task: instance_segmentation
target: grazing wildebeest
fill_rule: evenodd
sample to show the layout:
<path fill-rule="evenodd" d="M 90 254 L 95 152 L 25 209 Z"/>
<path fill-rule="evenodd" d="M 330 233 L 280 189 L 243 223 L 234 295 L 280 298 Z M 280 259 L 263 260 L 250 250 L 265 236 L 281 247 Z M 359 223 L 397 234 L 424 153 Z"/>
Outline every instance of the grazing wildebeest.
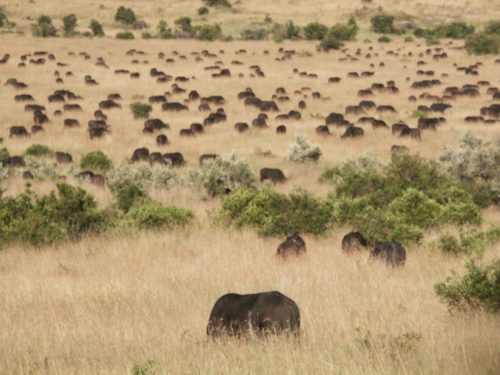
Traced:
<path fill-rule="evenodd" d="M 161 119 L 150 119 L 145 121 L 144 126 L 143 132 L 146 133 L 152 133 L 157 130 L 165 129 L 169 129 L 170 128 L 169 124 L 164 123 Z"/>
<path fill-rule="evenodd" d="M 326 126 L 327 125 L 342 125 L 344 122 L 345 121 L 344 116 L 343 114 L 331 112 L 325 119 Z"/>
<path fill-rule="evenodd" d="M 317 134 L 325 136 L 330 135 L 331 135 L 330 131 L 327 125 L 319 125 L 321 126 L 317 126 L 315 130 Z"/>
<path fill-rule="evenodd" d="M 149 155 L 149 163 L 152 167 L 155 164 L 164 164 L 165 160 L 164 162 L 163 155 L 159 152 L 151 152 Z"/>
<path fill-rule="evenodd" d="M 412 128 L 404 128 L 400 133 L 400 137 L 407 137 L 419 140 L 421 140 L 421 133 L 420 129 Z"/>
<path fill-rule="evenodd" d="M 375 245 L 371 252 L 370 256 L 373 258 L 378 258 L 386 261 L 387 265 L 398 266 L 403 266 L 405 262 L 406 258 L 406 250 L 400 243 L 396 242 L 388 242 L 384 243 L 379 243 Z"/>
<path fill-rule="evenodd" d="M 161 134 L 156 137 L 156 142 L 158 146 L 163 146 L 168 144 L 169 143 L 168 138 L 165 134 Z"/>
<path fill-rule="evenodd" d="M 276 129 L 276 134 L 286 134 L 287 130 L 286 126 L 284 125 L 279 125 Z"/>
<path fill-rule="evenodd" d="M 362 248 L 366 247 L 369 245 L 364 237 L 360 232 L 356 231 L 357 232 L 351 232 L 347 234 L 343 237 L 341 245 L 342 245 L 342 250 L 347 252 L 350 253 L 350 252 L 362 250 Z"/>
<path fill-rule="evenodd" d="M 295 233 L 287 237 L 286 240 L 281 243 L 278 247 L 277 251 L 277 255 L 282 256 L 280 257 L 286 258 L 289 256 L 297 256 L 301 255 L 307 251 L 305 242 L 299 234 Z"/>
<path fill-rule="evenodd" d="M 121 109 L 122 107 L 121 105 L 112 100 L 108 99 L 108 100 L 101 101 L 99 104 L 99 108 L 102 110 L 107 109 L 113 109 L 118 108 L 116 109 Z"/>
<path fill-rule="evenodd" d="M 242 133 L 249 130 L 249 125 L 247 123 L 239 122 L 234 125 L 235 130 L 236 130 L 240 133 Z"/>
<path fill-rule="evenodd" d="M 354 138 L 364 136 L 364 130 L 361 128 L 353 126 L 347 127 L 344 133 L 341 137 L 342 139 L 349 138 Z"/>
<path fill-rule="evenodd" d="M 72 155 L 68 153 L 58 151 L 58 152 L 55 153 L 56 160 L 57 162 L 62 164 L 65 163 L 72 163 L 73 159 L 72 160 Z"/>
<path fill-rule="evenodd" d="M 130 160 L 131 163 L 142 161 L 148 161 L 149 159 L 149 150 L 145 147 L 135 149 L 132 156 Z"/>
<path fill-rule="evenodd" d="M 176 152 L 172 152 L 174 153 L 167 153 L 163 154 L 163 157 L 165 161 L 173 166 L 181 166 L 186 163 L 185 162 L 184 158 L 182 154 L 183 153 Z"/>
<path fill-rule="evenodd" d="M 186 129 L 180 129 L 179 134 L 182 137 L 190 137 L 195 135 L 194 131 L 192 129 L 188 128 Z"/>
<path fill-rule="evenodd" d="M 219 156 L 218 154 L 202 154 L 199 158 L 199 164 L 201 165 L 206 162 L 212 160 L 214 160 L 220 157 Z"/>
<path fill-rule="evenodd" d="M 19 136 L 25 137 L 30 135 L 29 134 L 27 130 L 24 126 L 11 126 L 9 130 L 10 137 Z"/>
<path fill-rule="evenodd" d="M 284 174 L 280 169 L 272 168 L 262 168 L 260 171 L 260 179 L 261 183 L 263 181 L 268 180 L 274 183 L 282 183 L 286 181 L 286 178 Z"/>
<path fill-rule="evenodd" d="M 26 166 L 24 159 L 22 156 L 11 156 L 6 158 L 2 161 L 2 165 L 5 167 L 22 167 Z"/>
<path fill-rule="evenodd" d="M 77 127 L 81 125 L 77 119 L 65 119 L 64 122 L 64 127 L 70 127 L 68 128 Z"/>
<path fill-rule="evenodd" d="M 173 111 L 175 112 L 186 111 L 190 109 L 185 105 L 181 103 L 175 102 L 167 102 L 162 104 L 162 110 L 165 111 Z"/>
<path fill-rule="evenodd" d="M 207 327 L 207 335 L 215 338 L 223 336 L 234 336 L 238 337 L 255 334 L 260 337 L 269 334 L 291 334 L 298 337 L 300 333 L 300 311 L 296 303 L 291 299 L 279 292 L 275 291 L 243 295 L 233 293 L 224 295 L 217 300 L 211 312 Z"/>
<path fill-rule="evenodd" d="M 34 178 L 33 174 L 29 171 L 24 171 L 22 175 L 23 179 L 29 180 L 33 180 Z"/>

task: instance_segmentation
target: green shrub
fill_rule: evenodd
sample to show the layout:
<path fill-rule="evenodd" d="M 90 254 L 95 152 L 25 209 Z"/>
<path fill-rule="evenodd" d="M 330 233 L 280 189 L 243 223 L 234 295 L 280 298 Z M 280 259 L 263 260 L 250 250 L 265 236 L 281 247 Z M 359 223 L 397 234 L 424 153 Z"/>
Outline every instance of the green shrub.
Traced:
<path fill-rule="evenodd" d="M 209 9 L 206 7 L 199 7 L 197 11 L 198 15 L 203 16 L 203 15 L 207 15 L 209 13 Z"/>
<path fill-rule="evenodd" d="M 350 225 L 361 231 L 370 243 L 392 240 L 404 243 L 419 242 L 425 229 L 436 227 L 446 223 L 467 224 L 479 224 L 481 220 L 480 210 L 474 203 L 470 194 L 461 188 L 455 180 L 441 172 L 438 164 L 421 158 L 407 155 L 395 155 L 386 167 L 369 158 L 348 162 L 341 166 L 329 169 L 324 172 L 320 181 L 329 181 L 335 185 L 335 191 L 329 195 L 329 201 L 333 209 L 334 217 L 338 223 Z"/>
<path fill-rule="evenodd" d="M 378 42 L 383 43 L 390 43 L 392 40 L 388 36 L 384 35 L 378 38 Z"/>
<path fill-rule="evenodd" d="M 338 23 L 331 28 L 328 32 L 328 37 L 332 37 L 341 41 L 349 41 L 354 40 L 356 36 L 359 29 L 355 21 L 352 19 L 351 23 L 345 24 Z"/>
<path fill-rule="evenodd" d="M 153 108 L 150 104 L 144 103 L 135 102 L 130 105 L 131 110 L 133 114 L 135 119 L 142 118 L 149 118 L 149 116 Z"/>
<path fill-rule="evenodd" d="M 498 36 L 500 36 L 500 20 L 498 21 L 492 21 L 488 22 L 484 30 L 485 33 L 490 34 L 494 34 Z"/>
<path fill-rule="evenodd" d="M 153 35 L 149 32 L 143 32 L 141 36 L 142 36 L 142 39 L 146 39 L 146 40 L 154 38 L 153 37 Z"/>
<path fill-rule="evenodd" d="M 239 228 L 245 226 L 253 227 L 261 235 L 267 236 L 280 235 L 288 235 L 296 232 L 303 233 L 324 234 L 329 227 L 331 216 L 331 209 L 325 202 L 304 191 L 299 191 L 286 195 L 267 189 L 258 190 L 251 188 L 241 188 L 230 194 L 224 201 L 221 213 L 222 217 Z"/>
<path fill-rule="evenodd" d="M 117 208 L 126 213 L 130 210 L 131 207 L 140 202 L 148 198 L 147 193 L 140 187 L 134 184 L 126 184 L 118 189 L 115 193 L 115 197 L 116 203 Z"/>
<path fill-rule="evenodd" d="M 195 35 L 197 39 L 205 41 L 212 41 L 218 39 L 222 36 L 222 31 L 220 27 L 221 26 L 214 24 L 216 25 L 204 25 L 196 26 L 194 29 Z"/>
<path fill-rule="evenodd" d="M 48 16 L 42 14 L 37 20 L 36 24 L 31 24 L 32 35 L 35 37 L 44 37 L 42 38 L 50 37 L 54 37 L 57 35 L 57 31 L 55 27 L 54 27 L 52 23 L 52 19 Z"/>
<path fill-rule="evenodd" d="M 477 266 L 473 260 L 467 259 L 464 262 L 467 272 L 461 277 L 454 272 L 443 282 L 439 283 L 434 286 L 437 295 L 443 303 L 447 304 L 450 310 L 455 310 L 462 311 L 467 309 L 478 310 L 483 310 L 497 314 L 500 310 L 500 260 L 496 260 L 492 263 L 484 267 Z"/>
<path fill-rule="evenodd" d="M 207 6 L 214 7 L 231 7 L 231 4 L 227 1 L 229 0 L 203 0 L 203 1 Z"/>
<path fill-rule="evenodd" d="M 135 39 L 134 34 L 131 32 L 126 31 L 124 32 L 120 32 L 116 34 L 116 39 L 125 40 L 130 40 Z"/>
<path fill-rule="evenodd" d="M 275 40 L 287 40 L 285 39 L 293 40 L 297 40 L 301 39 L 301 31 L 300 27 L 295 25 L 293 21 L 289 21 L 283 25 L 281 24 L 275 24 L 273 27 L 272 32 Z"/>
<path fill-rule="evenodd" d="M 187 17 L 188 16 L 184 16 L 178 18 L 174 21 L 175 25 L 180 28 L 181 31 L 186 32 L 190 32 L 192 31 L 191 18 Z"/>
<path fill-rule="evenodd" d="M 471 25 L 467 25 L 466 23 L 462 22 L 450 22 L 452 23 L 438 25 L 434 27 L 430 32 L 438 38 L 464 39 L 475 32 L 475 27 Z"/>
<path fill-rule="evenodd" d="M 17 241 L 35 246 L 50 244 L 62 240 L 76 240 L 87 234 L 100 233 L 108 227 L 108 220 L 106 215 L 97 209 L 97 205 L 92 196 L 81 188 L 76 188 L 66 184 L 57 184 L 57 191 L 41 197 L 28 190 L 13 197 L 3 197 L 0 193 L 0 224 L 1 242 L 6 243 Z"/>
<path fill-rule="evenodd" d="M 373 17 L 372 17 L 370 21 L 372 26 L 372 30 L 376 33 L 386 34 L 390 34 L 397 33 L 397 31 L 394 26 L 394 16 L 387 14 L 379 14 Z"/>
<path fill-rule="evenodd" d="M 320 42 L 319 47 L 325 51 L 333 50 L 337 50 L 341 48 L 343 46 L 343 42 L 338 39 L 334 36 L 328 33 L 327 34 L 324 39 Z"/>
<path fill-rule="evenodd" d="M 120 6 L 117 10 L 117 11 L 115 15 L 115 21 L 118 22 L 128 25 L 134 24 L 133 23 L 137 20 L 136 16 L 134 12 L 131 8 L 126 8 L 122 6 Z"/>
<path fill-rule="evenodd" d="M 224 195 L 241 187 L 251 187 L 255 186 L 255 179 L 249 164 L 246 160 L 239 159 L 233 154 L 205 161 L 203 163 L 198 171 L 193 171 L 189 174 L 187 184 L 193 188 L 201 188 L 205 190 L 207 194 L 211 197 Z"/>
<path fill-rule="evenodd" d="M 405 43 L 409 43 L 413 42 L 414 39 L 410 36 L 405 36 L 404 41 Z"/>
<path fill-rule="evenodd" d="M 4 160 L 5 160 L 10 157 L 10 154 L 7 148 L 5 147 L 1 148 L 0 149 L 0 164 L 2 164 Z"/>
<path fill-rule="evenodd" d="M 95 151 L 85 154 L 82 158 L 80 164 L 81 170 L 88 170 L 101 172 L 105 173 L 109 171 L 112 167 L 112 162 L 102 151 L 98 150 L 99 151 Z"/>
<path fill-rule="evenodd" d="M 96 20 L 92 19 L 89 27 L 91 30 L 93 35 L 99 37 L 103 37 L 104 35 L 104 31 L 102 25 Z"/>
<path fill-rule="evenodd" d="M 4 26 L 8 23 L 8 20 L 6 15 L 3 9 L 1 7 L 0 9 L 0 28 Z"/>
<path fill-rule="evenodd" d="M 77 26 L 77 18 L 75 14 L 70 14 L 63 17 L 63 27 L 64 35 L 66 36 L 70 36 L 74 35 L 76 26 Z"/>
<path fill-rule="evenodd" d="M 126 224 L 128 225 L 135 226 L 141 229 L 162 229 L 166 228 L 171 229 L 175 227 L 184 227 L 190 223 L 194 216 L 193 211 L 172 207 L 165 207 L 157 202 L 144 200 L 139 204 L 133 205 L 128 211 L 125 217 Z"/>
<path fill-rule="evenodd" d="M 18 172 L 21 176 L 25 172 L 29 171 L 35 179 L 39 180 L 50 179 L 55 179 L 59 174 L 56 169 L 55 165 L 52 161 L 45 158 L 41 158 L 40 156 L 34 156 L 28 155 L 25 159 L 26 166 L 19 169 L 18 168 Z"/>
<path fill-rule="evenodd" d="M 495 245 L 500 242 L 500 226 L 493 226 L 488 229 L 483 231 L 477 228 L 466 230 L 460 230 L 459 237 L 458 239 L 452 235 L 446 234 L 440 236 L 437 242 L 437 247 L 441 252 L 449 254 L 458 255 L 462 254 L 473 255 L 477 257 L 481 257 L 485 250 L 486 246 L 491 245 Z"/>
<path fill-rule="evenodd" d="M 132 184 L 144 190 L 153 188 L 156 189 L 162 189 L 171 187 L 176 181 L 176 176 L 168 165 L 155 165 L 152 167 L 145 163 L 136 163 L 130 164 L 122 164 L 111 170 L 108 174 L 108 186 L 112 192 L 116 192 L 126 186 Z"/>
<path fill-rule="evenodd" d="M 319 145 L 313 145 L 308 142 L 304 137 L 298 136 L 295 143 L 290 146 L 288 152 L 288 159 L 292 161 L 301 162 L 311 161 L 314 162 L 318 161 L 322 154 L 322 152 Z"/>
<path fill-rule="evenodd" d="M 310 40 L 323 40 L 326 35 L 328 31 L 328 27 L 324 25 L 317 22 L 312 22 L 314 23 L 310 23 L 304 27 L 304 31 L 305 39 Z"/>
<path fill-rule="evenodd" d="M 479 33 L 473 35 L 468 38 L 465 43 L 465 47 L 468 53 L 480 55 L 485 54 L 496 54 L 500 53 L 500 36 L 492 34 L 483 33 Z"/>
<path fill-rule="evenodd" d="M 50 156 L 54 153 L 53 152 L 48 146 L 38 144 L 34 144 L 30 146 L 29 146 L 24 153 L 26 155 L 37 157 L 44 156 Z"/>
<path fill-rule="evenodd" d="M 241 34 L 241 39 L 246 40 L 266 40 L 268 36 L 268 32 L 266 29 L 260 28 L 258 29 L 248 29 L 244 30 Z"/>

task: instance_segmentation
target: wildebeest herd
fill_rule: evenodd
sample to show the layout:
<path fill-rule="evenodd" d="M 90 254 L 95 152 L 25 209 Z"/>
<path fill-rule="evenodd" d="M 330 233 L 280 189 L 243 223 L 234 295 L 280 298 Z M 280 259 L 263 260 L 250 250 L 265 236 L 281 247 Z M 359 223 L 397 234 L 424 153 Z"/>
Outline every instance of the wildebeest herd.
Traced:
<path fill-rule="evenodd" d="M 298 131 L 310 132 L 323 142 L 336 135 L 343 141 L 363 139 L 376 132 L 385 132 L 391 144 L 390 153 L 406 153 L 447 126 L 451 126 L 448 114 L 456 110 L 453 120 L 459 119 L 473 131 L 480 126 L 491 127 L 500 124 L 500 90 L 498 86 L 500 59 L 482 59 L 463 65 L 449 57 L 462 52 L 456 45 L 429 47 L 368 45 L 350 46 L 330 56 L 314 50 L 312 45 L 295 47 L 274 45 L 264 50 L 218 46 L 154 52 L 133 48 L 112 55 L 99 51 L 77 51 L 73 48 L 47 50 L 0 51 L 5 56 L 0 67 L 0 80 L 3 86 L 2 107 L 9 110 L 0 117 L 0 141 L 16 150 L 16 142 L 23 140 L 35 143 L 49 139 L 56 145 L 55 163 L 73 163 L 78 142 L 99 148 L 110 136 L 121 155 L 120 138 L 134 141 L 134 151 L 120 157 L 131 163 L 168 164 L 179 168 L 193 161 L 185 154 L 195 155 L 198 164 L 219 157 L 219 149 L 203 153 L 189 143 L 213 133 L 218 126 L 228 128 L 233 139 L 273 129 L 267 136 L 279 138 Z M 227 294 L 216 302 L 209 319 L 207 333 L 212 336 L 288 331 L 297 336 L 300 328 L 300 312 L 296 303 L 278 291 L 245 295 Z M 373 258 L 379 258 L 394 266 L 404 266 L 406 251 L 402 244 L 389 242 L 375 245 L 369 254 Z M 128 108 L 133 101 L 145 101 L 154 107 L 153 117 L 141 121 L 142 129 L 129 128 L 121 122 L 134 122 Z M 306 243 L 299 234 L 292 234 L 277 248 L 280 257 L 298 256 L 306 252 Z M 348 253 L 369 247 L 361 233 L 351 232 L 344 237 L 341 248 Z M 260 169 L 260 182 L 286 183 L 290 180 L 280 168 L 266 166 Z M 78 171 L 77 177 L 105 187 L 106 177 L 89 170 Z M 4 167 L 14 168 L 26 165 L 20 152 L 3 160 Z M 388 71 L 389 62 L 401 68 L 397 76 Z M 22 176 L 28 180 L 34 177 L 28 172 Z M 492 71 L 487 80 L 479 76 Z M 58 143 L 57 137 L 63 133 L 65 138 Z M 344 98 L 343 91 L 355 93 Z M 360 67 L 358 71 L 349 70 L 350 66 Z M 315 58 L 323 59 L 321 64 L 315 64 Z M 251 63 L 258 57 L 263 63 Z"/>

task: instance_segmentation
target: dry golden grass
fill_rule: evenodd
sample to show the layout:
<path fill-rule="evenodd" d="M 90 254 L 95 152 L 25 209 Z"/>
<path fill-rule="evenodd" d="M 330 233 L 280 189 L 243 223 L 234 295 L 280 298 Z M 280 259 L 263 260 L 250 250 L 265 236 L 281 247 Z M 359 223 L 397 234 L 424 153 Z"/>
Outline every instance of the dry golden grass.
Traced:
<path fill-rule="evenodd" d="M 339 228 L 325 238 L 306 237 L 308 256 L 285 264 L 274 258 L 279 239 L 263 239 L 248 231 L 240 232 L 212 226 L 208 215 L 219 207 L 219 201 L 204 201 L 189 191 L 178 189 L 154 193 L 160 200 L 193 209 L 198 217 L 192 229 L 167 233 L 114 234 L 36 251 L 13 246 L 0 254 L 0 374 L 125 374 L 152 359 L 157 374 L 498 374 L 500 370 L 499 318 L 485 313 L 450 314 L 434 293 L 433 284 L 444 279 L 451 268 L 462 269 L 459 260 L 434 253 L 427 245 L 410 249 L 405 269 L 393 269 L 367 261 L 367 254 L 348 257 L 340 252 L 340 239 L 348 228 Z M 490 102 L 485 94 L 475 99 L 458 99 L 446 114 L 448 122 L 435 133 L 424 133 L 422 142 L 396 139 L 388 131 L 365 128 L 366 136 L 361 140 L 341 141 L 339 129 L 330 137 L 318 137 L 313 129 L 323 121 L 316 118 L 358 102 L 356 91 L 375 83 L 395 79 L 401 94 L 375 96 L 377 104 L 392 104 L 400 111 L 397 116 L 382 117 L 390 123 L 402 119 L 414 127 L 417 119 L 410 117 L 417 105 L 407 102 L 415 75 L 417 60 L 426 59 L 444 86 L 426 91 L 439 94 L 445 86 L 460 86 L 482 79 L 499 86 L 498 67 L 490 56 L 481 59 L 480 77 L 470 77 L 456 71 L 452 64 L 470 65 L 479 59 L 448 48 L 449 59 L 435 63 L 429 56 L 417 57 L 427 47 L 397 42 L 389 45 L 372 44 L 380 55 L 369 60 L 339 61 L 342 53 L 316 54 L 312 43 L 202 43 L 190 41 L 150 41 L 132 42 L 68 39 L 41 40 L 1 37 L 0 53 L 9 52 L 13 57 L 11 64 L 0 66 L 0 136 L 13 155 L 22 153 L 32 142 L 73 153 L 77 163 L 82 153 L 101 148 L 117 163 L 126 162 L 136 147 L 146 146 L 155 151 L 154 137 L 142 135 L 142 121 L 133 120 L 128 105 L 137 98 L 165 92 L 171 85 L 158 85 L 148 76 L 149 69 L 156 66 L 169 74 L 193 76 L 197 79 L 180 86 L 197 90 L 203 95 L 222 94 L 227 100 L 228 123 L 211 126 L 204 135 L 191 139 L 180 138 L 177 130 L 203 118 L 192 104 L 189 114 L 175 115 L 161 113 L 156 104 L 153 116 L 169 122 L 172 129 L 166 132 L 173 143 L 162 151 L 182 151 L 190 167 L 196 166 L 198 155 L 207 152 L 227 153 L 232 151 L 250 161 L 256 173 L 263 166 L 282 168 L 290 181 L 277 188 L 286 192 L 300 186 L 324 196 L 329 188 L 316 182 L 323 168 L 371 151 L 386 160 L 392 143 L 408 144 L 412 152 L 434 159 L 445 145 L 455 145 L 468 130 L 493 141 L 500 138 L 498 126 L 466 125 L 462 118 L 478 113 L 480 107 Z M 226 343 L 208 343 L 204 331 L 211 307 L 219 296 L 228 292 L 248 293 L 276 289 L 296 300 L 302 311 L 302 336 L 299 344 L 280 339 L 263 342 L 230 341 Z M 50 114 L 61 105 L 47 105 L 52 122 L 46 126 L 46 133 L 26 139 L 8 139 L 8 127 L 15 124 L 31 126 L 31 117 L 12 98 L 17 92 L 2 85 L 10 76 L 26 82 L 38 102 L 43 103 L 56 88 L 67 88 L 84 97 L 82 114 L 75 116 L 84 123 L 81 129 L 63 130 L 62 119 Z M 271 129 L 238 135 L 231 126 L 238 121 L 250 122 L 258 112 L 244 108 L 235 95 L 249 85 L 260 97 L 269 98 L 277 87 L 284 86 L 293 100 L 280 106 L 282 113 L 295 107 L 300 98 L 292 93 L 307 85 L 331 100 L 309 100 L 301 122 L 290 122 L 288 135 L 279 137 L 274 134 L 275 120 L 270 120 Z M 101 140 L 89 141 L 85 126 L 99 102 L 115 91 L 123 95 L 123 110 L 109 111 L 112 134 Z M 294 164 L 286 160 L 287 149 L 298 133 L 321 145 L 324 155 L 317 165 Z M 50 51 L 70 66 L 58 69 L 54 62 L 18 69 L 16 63 L 21 54 L 42 49 Z M 233 71 L 232 80 L 214 80 L 202 69 L 220 59 Z M 279 46 L 314 53 L 313 57 L 297 56 L 286 62 L 275 62 Z M 132 65 L 125 53 L 131 47 L 146 51 L 150 65 Z M 225 50 L 217 59 L 196 63 L 189 52 L 205 49 L 215 52 Z M 376 65 L 374 78 L 355 80 L 346 77 L 347 72 L 370 70 L 369 63 Z M 168 65 L 156 57 L 161 50 L 170 58 L 175 49 L 188 58 Z M 140 81 L 112 75 L 119 67 L 141 72 Z M 107 190 L 85 185 L 103 205 L 112 200 Z M 71 70 L 75 76 L 56 86 L 53 71 Z M 23 188 L 23 180 L 15 178 L 3 184 L 10 194 Z M 249 65 L 260 64 L 267 78 L 249 78 Z M 295 68 L 318 74 L 318 79 L 301 78 L 291 72 Z M 498 209 L 484 212 L 488 223 L 500 223 Z M 90 73 L 101 85 L 86 88 L 82 76 Z M 355 43 L 348 45 L 351 55 L 360 47 L 365 55 L 370 44 Z M 52 182 L 35 182 L 35 188 L 45 193 L 53 187 Z M 91 62 L 67 54 L 86 50 L 92 57 Z M 111 70 L 93 66 L 98 56 L 104 57 Z M 498 247 L 488 249 L 485 261 L 498 257 Z M 329 76 L 342 76 L 340 85 L 327 85 Z M 388 49 L 400 49 L 399 56 L 386 56 Z M 244 66 L 230 66 L 231 60 L 243 60 Z M 272 150 L 273 157 L 265 157 L 258 150 Z M 234 55 L 239 48 L 247 48 L 247 55 Z M 61 14 L 67 13 L 66 3 L 61 2 Z M 90 3 L 86 13 L 101 3 Z M 402 56 L 411 50 L 414 57 Z M 43 13 L 45 2 L 37 8 Z"/>

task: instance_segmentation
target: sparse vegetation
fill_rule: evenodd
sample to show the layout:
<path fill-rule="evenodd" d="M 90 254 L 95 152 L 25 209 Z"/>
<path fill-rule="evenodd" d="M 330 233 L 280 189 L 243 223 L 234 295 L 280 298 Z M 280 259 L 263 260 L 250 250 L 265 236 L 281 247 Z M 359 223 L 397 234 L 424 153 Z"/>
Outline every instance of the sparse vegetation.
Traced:
<path fill-rule="evenodd" d="M 26 149 L 25 154 L 26 155 L 37 157 L 52 156 L 53 152 L 48 146 L 37 144 L 33 144 Z"/>
<path fill-rule="evenodd" d="M 130 40 L 135 39 L 135 37 L 133 33 L 128 31 L 124 31 L 126 32 L 120 32 L 116 34 L 116 39 L 126 40 Z"/>
<path fill-rule="evenodd" d="M 44 38 L 51 37 L 55 37 L 57 34 L 57 30 L 52 23 L 51 17 L 43 15 L 38 18 L 36 23 L 31 26 L 32 35 L 35 37 L 40 37 Z"/>
<path fill-rule="evenodd" d="M 93 35 L 98 37 L 102 37 L 105 35 L 104 32 L 102 25 L 96 20 L 91 20 L 90 26 L 89 26 Z"/>
<path fill-rule="evenodd" d="M 145 103 L 135 102 L 130 105 L 131 110 L 134 116 L 134 118 L 138 119 L 143 118 L 149 118 L 149 116 L 153 108 L 150 104 Z"/>
<path fill-rule="evenodd" d="M 82 170 L 89 170 L 97 172 L 101 172 L 105 173 L 109 171 L 112 167 L 112 162 L 106 154 L 99 150 L 91 152 L 84 155 L 81 159 L 80 166 Z"/>
<path fill-rule="evenodd" d="M 439 237 L 437 244 L 438 249 L 445 254 L 462 255 L 466 255 L 480 257 L 482 256 L 485 250 L 486 246 L 494 245 L 500 242 L 500 227 L 494 226 L 484 231 L 477 228 L 466 230 L 461 230 L 458 238 L 449 234 L 445 234 Z"/>
<path fill-rule="evenodd" d="M 63 26 L 64 36 L 65 36 L 69 37 L 74 35 L 78 20 L 77 21 L 77 16 L 74 14 L 70 14 L 63 17 Z"/>
<path fill-rule="evenodd" d="M 292 161 L 299 162 L 303 162 L 310 161 L 314 162 L 318 161 L 322 154 L 320 147 L 312 144 L 306 139 L 302 136 L 296 137 L 296 142 L 290 146 L 288 153 L 288 159 Z"/>

